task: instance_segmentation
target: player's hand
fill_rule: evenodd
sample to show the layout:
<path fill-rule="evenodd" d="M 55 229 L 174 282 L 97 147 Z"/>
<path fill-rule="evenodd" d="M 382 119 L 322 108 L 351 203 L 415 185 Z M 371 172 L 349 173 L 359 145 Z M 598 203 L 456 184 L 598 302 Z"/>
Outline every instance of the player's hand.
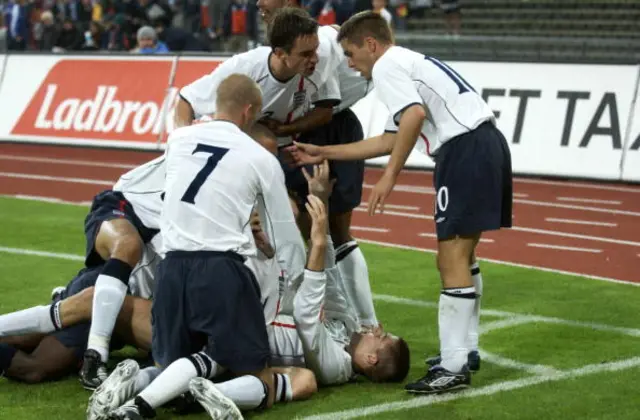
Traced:
<path fill-rule="evenodd" d="M 305 206 L 311 218 L 312 222 L 310 237 L 313 246 L 319 246 L 326 245 L 327 241 L 327 227 L 328 225 L 326 208 L 323 202 L 319 198 L 314 195 L 309 194 Z"/>
<path fill-rule="evenodd" d="M 336 181 L 336 179 L 330 180 L 330 170 L 328 161 L 324 160 L 321 164 L 313 166 L 313 175 L 312 177 L 303 166 L 302 172 L 306 180 L 307 180 L 309 193 L 317 197 L 326 205 L 331 194 L 334 185 Z"/>
<path fill-rule="evenodd" d="M 266 257 L 270 259 L 274 257 L 275 252 L 262 228 L 258 212 L 254 210 L 251 215 L 250 224 L 252 232 L 256 246 Z"/>
<path fill-rule="evenodd" d="M 396 181 L 395 177 L 385 172 L 385 173 L 374 187 L 371 192 L 369 197 L 368 208 L 368 212 L 370 216 L 374 215 L 379 205 L 381 214 L 384 210 L 384 203 L 387 198 L 391 192 L 394 186 Z"/>
<path fill-rule="evenodd" d="M 286 147 L 287 152 L 290 153 L 296 166 L 301 166 L 311 164 L 318 164 L 325 160 L 322 147 L 306 143 L 300 143 L 294 141 L 292 146 Z"/>
<path fill-rule="evenodd" d="M 275 136 L 279 137 L 283 136 L 282 132 L 282 128 L 285 124 L 281 122 L 270 118 L 265 118 L 260 120 L 259 119 L 259 123 L 267 127 Z"/>

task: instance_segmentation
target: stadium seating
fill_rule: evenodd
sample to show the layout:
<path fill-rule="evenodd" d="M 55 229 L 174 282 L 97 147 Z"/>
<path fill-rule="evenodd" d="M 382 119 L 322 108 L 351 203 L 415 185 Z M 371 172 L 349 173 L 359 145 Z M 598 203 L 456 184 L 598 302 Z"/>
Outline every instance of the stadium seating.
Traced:
<path fill-rule="evenodd" d="M 636 0 L 470 0 L 462 0 L 462 38 L 453 40 L 446 36 L 445 23 L 441 11 L 437 8 L 427 9 L 422 18 L 414 17 L 408 20 L 408 32 L 397 35 L 400 44 L 449 59 L 474 59 L 525 60 L 611 62 L 640 63 L 640 3 Z"/>

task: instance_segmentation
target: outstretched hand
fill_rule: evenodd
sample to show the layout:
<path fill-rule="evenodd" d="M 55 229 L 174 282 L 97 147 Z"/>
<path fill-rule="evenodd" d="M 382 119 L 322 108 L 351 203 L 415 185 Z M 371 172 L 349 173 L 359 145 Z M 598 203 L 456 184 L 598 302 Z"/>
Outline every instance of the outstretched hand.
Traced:
<path fill-rule="evenodd" d="M 284 149 L 291 157 L 292 161 L 295 166 L 300 166 L 312 164 L 320 164 L 324 159 L 322 152 L 323 147 L 305 143 L 294 142 L 293 145 L 289 146 Z"/>
<path fill-rule="evenodd" d="M 309 193 L 319 198 L 323 203 L 327 203 L 332 191 L 334 185 L 336 181 L 335 179 L 331 180 L 329 179 L 330 175 L 330 170 L 328 161 L 324 160 L 321 164 L 313 166 L 313 176 L 310 175 L 306 168 L 302 167 L 302 172 L 306 180 L 307 180 Z"/>

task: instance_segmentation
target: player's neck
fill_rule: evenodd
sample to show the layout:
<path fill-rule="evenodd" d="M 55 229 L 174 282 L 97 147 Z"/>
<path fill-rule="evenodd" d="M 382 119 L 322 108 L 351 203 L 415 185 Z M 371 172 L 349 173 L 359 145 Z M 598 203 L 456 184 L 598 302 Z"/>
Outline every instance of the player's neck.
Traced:
<path fill-rule="evenodd" d="M 228 122 L 240 127 L 242 126 L 242 121 L 240 121 L 237 117 L 235 118 L 231 115 L 227 113 L 221 112 L 217 112 L 214 117 L 214 121 L 224 122 Z"/>
<path fill-rule="evenodd" d="M 269 70 L 271 74 L 276 80 L 280 82 L 285 83 L 295 76 L 296 73 L 292 71 L 285 66 L 283 61 L 278 58 L 275 54 L 271 53 L 269 56 L 268 65 Z"/>

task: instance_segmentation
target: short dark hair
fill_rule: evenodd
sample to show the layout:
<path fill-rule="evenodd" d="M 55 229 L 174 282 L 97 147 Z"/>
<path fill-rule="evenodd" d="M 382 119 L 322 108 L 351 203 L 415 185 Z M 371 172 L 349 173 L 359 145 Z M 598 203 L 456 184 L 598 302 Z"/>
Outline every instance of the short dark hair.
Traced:
<path fill-rule="evenodd" d="M 286 7 L 276 11 L 268 27 L 268 37 L 269 43 L 272 49 L 279 48 L 283 49 L 285 52 L 290 53 L 297 39 L 302 36 L 308 36 L 317 34 L 318 28 L 318 23 L 304 9 L 293 7 Z"/>
<path fill-rule="evenodd" d="M 365 37 L 371 37 L 382 43 L 389 44 L 394 44 L 394 38 L 391 29 L 385 19 L 378 13 L 371 11 L 364 11 L 354 15 L 345 22 L 340 28 L 337 39 L 338 43 L 344 40 L 361 47 L 363 45 Z"/>
<path fill-rule="evenodd" d="M 371 379 L 375 382 L 402 382 L 408 374 L 410 367 L 410 351 L 408 345 L 405 340 L 401 338 L 397 338 L 387 345 L 379 349 L 377 354 L 379 361 L 372 372 Z"/>

